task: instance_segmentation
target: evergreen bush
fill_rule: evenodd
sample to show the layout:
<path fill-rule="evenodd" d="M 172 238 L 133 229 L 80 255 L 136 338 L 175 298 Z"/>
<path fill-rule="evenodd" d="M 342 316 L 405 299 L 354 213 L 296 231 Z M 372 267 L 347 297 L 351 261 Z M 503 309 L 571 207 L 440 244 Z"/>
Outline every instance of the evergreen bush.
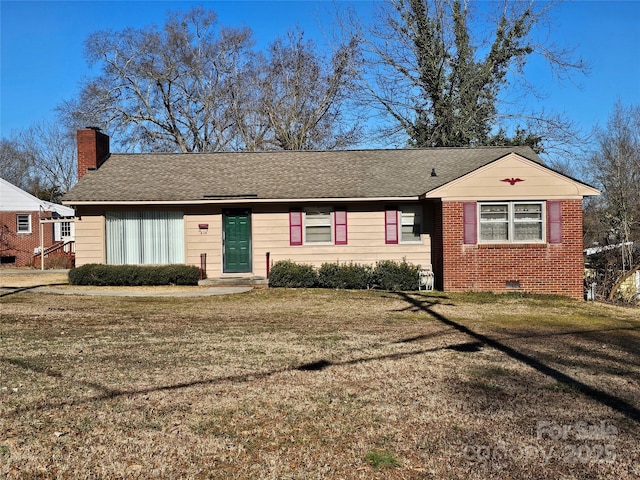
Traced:
<path fill-rule="evenodd" d="M 406 291 L 419 290 L 419 267 L 405 261 L 399 262 L 386 260 L 378 262 L 375 267 L 351 263 L 346 264 L 332 263 L 324 263 L 317 271 L 311 265 L 303 264 L 297 264 L 289 260 L 276 262 L 270 270 L 269 287 L 300 288 L 312 288 L 316 287 L 336 289 L 360 289 L 377 288 L 392 291 Z"/>
<path fill-rule="evenodd" d="M 318 277 L 316 271 L 311 265 L 303 264 L 297 264 L 288 260 L 276 262 L 269 271 L 269 287 L 297 288 L 312 288 L 318 286 Z"/>
<path fill-rule="evenodd" d="M 372 269 L 370 266 L 351 263 L 347 264 L 331 263 L 324 263 L 318 271 L 318 280 L 319 286 L 323 288 L 342 289 L 365 289 L 369 288 Z"/>
<path fill-rule="evenodd" d="M 420 267 L 406 262 L 405 260 L 399 262 L 384 260 L 378 262 L 373 270 L 371 281 L 372 286 L 385 290 L 394 291 L 407 291 L 418 290 L 419 286 L 419 275 Z"/>
<path fill-rule="evenodd" d="M 197 285 L 200 277 L 199 268 L 195 266 L 174 264 L 174 265 L 149 266 L 135 265 L 115 265 L 87 264 L 69 271 L 69 283 L 73 285 L 116 286 L 145 286 L 168 285 Z"/>

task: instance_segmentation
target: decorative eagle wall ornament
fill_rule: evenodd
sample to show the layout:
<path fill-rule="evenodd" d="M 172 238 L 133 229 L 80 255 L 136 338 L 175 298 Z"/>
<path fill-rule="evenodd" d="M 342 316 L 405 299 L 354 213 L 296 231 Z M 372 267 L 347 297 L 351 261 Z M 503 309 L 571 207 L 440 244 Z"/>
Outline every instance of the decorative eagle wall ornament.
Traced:
<path fill-rule="evenodd" d="M 515 185 L 515 183 L 519 182 L 523 182 L 524 180 L 519 178 L 515 178 L 511 177 L 513 178 L 506 178 L 499 181 L 511 183 L 510 184 L 511 186 Z"/>

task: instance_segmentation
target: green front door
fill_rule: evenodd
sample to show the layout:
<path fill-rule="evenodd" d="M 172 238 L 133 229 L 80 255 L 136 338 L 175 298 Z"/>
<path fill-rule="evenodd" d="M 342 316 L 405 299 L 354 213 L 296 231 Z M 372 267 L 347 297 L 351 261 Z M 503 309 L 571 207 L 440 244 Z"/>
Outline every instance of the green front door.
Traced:
<path fill-rule="evenodd" d="M 251 215 L 249 210 L 228 210 L 223 213 L 224 230 L 223 231 L 223 273 L 232 273 L 251 272 Z"/>

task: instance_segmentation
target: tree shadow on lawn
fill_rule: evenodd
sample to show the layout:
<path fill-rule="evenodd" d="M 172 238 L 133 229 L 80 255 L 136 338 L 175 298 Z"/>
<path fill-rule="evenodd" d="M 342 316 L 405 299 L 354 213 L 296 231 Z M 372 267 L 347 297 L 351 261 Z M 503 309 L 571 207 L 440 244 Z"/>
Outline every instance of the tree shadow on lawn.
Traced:
<path fill-rule="evenodd" d="M 8 296 L 17 294 L 23 292 L 33 290 L 42 287 L 68 285 L 68 283 L 52 283 L 48 284 L 44 284 L 24 287 L 14 287 L 10 286 L 0 287 L 0 298 Z"/>
<path fill-rule="evenodd" d="M 310 372 L 323 370 L 330 367 L 354 365 L 383 360 L 397 360 L 423 354 L 445 350 L 474 351 L 480 348 L 480 344 L 475 342 L 471 344 L 467 343 L 449 345 L 411 351 L 367 357 L 363 357 L 342 361 L 331 361 L 323 359 L 296 366 L 266 371 L 217 377 L 146 388 L 125 390 L 107 387 L 98 383 L 72 379 L 53 369 L 43 367 L 33 362 L 18 358 L 0 357 L 0 362 L 4 362 L 14 366 L 50 377 L 58 378 L 94 389 L 102 393 L 90 398 L 40 404 L 36 406 L 27 406 L 18 408 L 12 412 L 17 415 L 27 411 L 37 411 L 79 405 L 99 401 L 114 399 L 120 397 L 149 394 L 155 392 L 170 391 L 199 386 L 214 385 L 224 383 L 243 383 L 268 378 L 278 374 L 294 371 Z"/>
<path fill-rule="evenodd" d="M 445 350 L 452 350 L 462 352 L 476 352 L 485 347 L 490 347 L 505 354 L 513 359 L 526 365 L 585 396 L 611 408 L 636 422 L 640 422 L 640 410 L 624 400 L 573 378 L 533 357 L 517 350 L 485 334 L 479 333 L 432 310 L 436 302 L 422 297 L 418 298 L 402 292 L 395 293 L 414 308 L 431 316 L 445 325 L 469 337 L 471 341 L 411 351 L 337 361 L 322 359 L 291 367 L 204 379 L 146 388 L 125 390 L 111 388 L 97 383 L 73 380 L 78 383 L 99 390 L 101 394 L 88 398 L 18 408 L 12 413 L 19 414 L 25 411 L 72 406 L 97 401 L 113 399 L 119 397 L 136 395 L 230 382 L 241 383 L 268 378 L 278 374 L 293 371 L 311 372 L 320 371 L 333 366 L 345 366 L 383 360 L 397 360 L 413 356 Z M 25 360 L 16 358 L 0 357 L 0 361 L 28 370 L 49 376 L 71 380 L 56 371 L 41 367 Z M 450 329 L 399 340 L 391 343 L 398 344 L 403 343 L 408 344 L 450 334 Z"/>
<path fill-rule="evenodd" d="M 415 308 L 428 314 L 439 321 L 470 337 L 475 341 L 470 344 L 480 344 L 493 348 L 549 377 L 562 384 L 596 401 L 613 409 L 636 422 L 640 422 L 640 410 L 624 400 L 609 393 L 586 384 L 550 366 L 495 339 L 483 334 L 479 333 L 436 312 L 431 308 L 437 303 L 423 298 L 418 299 L 404 292 L 397 292 L 397 295 Z"/>

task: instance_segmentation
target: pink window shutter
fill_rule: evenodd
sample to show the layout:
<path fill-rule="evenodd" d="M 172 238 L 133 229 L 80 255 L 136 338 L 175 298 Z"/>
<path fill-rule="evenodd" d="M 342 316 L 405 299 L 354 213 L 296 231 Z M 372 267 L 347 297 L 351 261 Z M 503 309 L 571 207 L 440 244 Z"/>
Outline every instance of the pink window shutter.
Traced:
<path fill-rule="evenodd" d="M 335 242 L 336 245 L 347 245 L 347 214 L 346 210 L 334 210 Z"/>
<path fill-rule="evenodd" d="M 463 234 L 464 244 L 477 244 L 477 202 L 465 202 L 463 205 Z"/>
<path fill-rule="evenodd" d="M 547 201 L 547 235 L 548 243 L 562 243 L 562 214 L 561 209 L 562 205 L 560 201 Z"/>
<path fill-rule="evenodd" d="M 290 245 L 294 246 L 303 244 L 303 239 L 302 230 L 303 226 L 302 219 L 302 212 L 298 211 L 292 211 L 289 213 L 290 235 Z"/>
<path fill-rule="evenodd" d="M 389 209 L 385 211 L 385 244 L 398 244 L 398 211 L 394 209 Z"/>

